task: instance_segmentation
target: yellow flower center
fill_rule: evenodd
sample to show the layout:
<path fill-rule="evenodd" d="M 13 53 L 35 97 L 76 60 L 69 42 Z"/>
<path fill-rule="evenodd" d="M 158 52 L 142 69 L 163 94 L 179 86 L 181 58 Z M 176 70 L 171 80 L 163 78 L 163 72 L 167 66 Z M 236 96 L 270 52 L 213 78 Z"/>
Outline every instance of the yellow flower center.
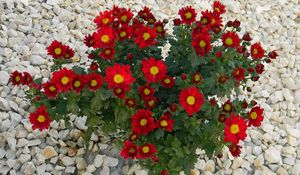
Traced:
<path fill-rule="evenodd" d="M 253 52 L 254 56 L 256 54 L 258 54 L 258 50 L 255 48 L 254 47 Z"/>
<path fill-rule="evenodd" d="M 16 82 L 19 82 L 21 80 L 20 76 L 16 76 L 15 79 Z"/>
<path fill-rule="evenodd" d="M 241 72 L 237 69 L 235 72 L 235 75 L 239 75 L 240 73 Z"/>
<path fill-rule="evenodd" d="M 148 102 L 149 106 L 153 106 L 155 104 L 154 100 L 149 100 Z"/>
<path fill-rule="evenodd" d="M 237 124 L 233 124 L 232 126 L 231 124 L 230 131 L 232 134 L 237 134 L 239 131 L 239 126 Z"/>
<path fill-rule="evenodd" d="M 122 89 L 118 88 L 116 89 L 115 90 L 116 94 L 120 94 L 122 91 Z"/>
<path fill-rule="evenodd" d="M 226 44 L 230 46 L 233 44 L 233 40 L 231 38 L 227 38 L 225 41 Z"/>
<path fill-rule="evenodd" d="M 121 18 L 122 21 L 125 22 L 126 22 L 128 17 L 125 15 L 124 14 Z"/>
<path fill-rule="evenodd" d="M 162 120 L 160 123 L 161 126 L 163 127 L 167 127 L 168 126 L 168 122 L 166 120 Z"/>
<path fill-rule="evenodd" d="M 41 123 L 45 122 L 46 119 L 44 115 L 39 115 L 37 119 L 38 122 Z"/>
<path fill-rule="evenodd" d="M 147 95 L 149 95 L 151 91 L 147 88 L 144 89 L 144 94 Z"/>
<path fill-rule="evenodd" d="M 141 127 L 142 126 L 146 126 L 148 122 L 146 119 L 141 119 L 140 122 Z"/>
<path fill-rule="evenodd" d="M 194 77 L 194 81 L 198 82 L 201 81 L 201 75 L 197 74 L 195 74 Z"/>
<path fill-rule="evenodd" d="M 202 24 L 207 24 L 208 22 L 207 18 L 202 18 L 201 21 Z"/>
<path fill-rule="evenodd" d="M 70 54 L 66 53 L 65 56 L 65 58 L 69 58 L 70 56 Z"/>
<path fill-rule="evenodd" d="M 213 9 L 218 12 L 220 12 L 220 9 L 218 8 Z"/>
<path fill-rule="evenodd" d="M 49 89 L 52 93 L 53 92 L 56 90 L 55 86 L 50 86 Z"/>
<path fill-rule="evenodd" d="M 202 40 L 199 42 L 199 46 L 202 48 L 206 47 L 207 44 L 206 43 L 204 40 Z"/>
<path fill-rule="evenodd" d="M 104 18 L 103 20 L 102 18 L 102 23 L 105 24 L 106 24 L 110 21 L 109 20 L 108 18 Z"/>
<path fill-rule="evenodd" d="M 137 151 L 133 148 L 130 148 L 129 153 L 133 154 L 134 153 Z"/>
<path fill-rule="evenodd" d="M 195 103 L 195 97 L 193 96 L 188 96 L 187 99 L 187 103 L 190 105 L 194 105 Z"/>
<path fill-rule="evenodd" d="M 150 69 L 150 73 L 153 75 L 155 75 L 159 73 L 159 70 L 157 66 L 152 66 Z"/>
<path fill-rule="evenodd" d="M 69 79 L 69 78 L 65 76 L 61 79 L 61 83 L 64 85 L 68 84 L 70 80 Z"/>
<path fill-rule="evenodd" d="M 78 80 L 74 82 L 74 87 L 76 87 L 77 88 L 81 86 L 81 82 Z"/>
<path fill-rule="evenodd" d="M 101 41 L 105 43 L 109 42 L 110 39 L 108 35 L 104 34 L 106 35 L 104 35 L 101 37 Z"/>
<path fill-rule="evenodd" d="M 56 48 L 54 51 L 56 55 L 60 55 L 62 51 L 62 49 L 60 48 Z"/>
<path fill-rule="evenodd" d="M 157 28 L 157 32 L 161 33 L 162 31 L 163 33 L 163 30 L 161 26 L 158 26 Z"/>
<path fill-rule="evenodd" d="M 212 18 L 211 20 L 211 24 L 215 24 L 216 21 L 215 18 Z"/>
<path fill-rule="evenodd" d="M 149 18 L 151 19 L 148 19 L 149 24 L 150 23 L 154 23 L 154 19 L 153 18 Z"/>
<path fill-rule="evenodd" d="M 128 103 L 130 105 L 134 105 L 134 102 L 131 100 L 129 100 Z"/>
<path fill-rule="evenodd" d="M 144 146 L 142 149 L 143 153 L 149 153 L 150 149 L 148 146 Z"/>
<path fill-rule="evenodd" d="M 172 81 L 168 78 L 164 79 L 164 81 L 166 84 L 170 84 L 171 82 Z"/>
<path fill-rule="evenodd" d="M 107 55 L 108 55 L 112 52 L 108 49 L 107 49 L 103 52 Z"/>
<path fill-rule="evenodd" d="M 192 18 L 192 14 L 189 12 L 185 13 L 186 20 L 187 19 L 191 19 Z"/>
<path fill-rule="evenodd" d="M 229 104 L 225 104 L 224 109 L 226 111 L 230 111 L 231 109 L 231 105 Z"/>
<path fill-rule="evenodd" d="M 92 87 L 93 87 L 97 86 L 98 82 L 95 80 L 91 80 L 90 85 Z"/>
<path fill-rule="evenodd" d="M 143 38 L 144 40 L 148 40 L 150 38 L 150 34 L 147 32 L 143 34 Z"/>
<path fill-rule="evenodd" d="M 128 34 L 124 31 L 121 31 L 123 32 L 119 32 L 121 33 L 119 34 L 121 38 L 123 38 Z"/>
<path fill-rule="evenodd" d="M 124 81 L 124 77 L 121 75 L 120 74 L 116 74 L 114 77 L 114 82 L 118 84 L 122 83 Z"/>
<path fill-rule="evenodd" d="M 257 117 L 257 113 L 255 112 L 251 112 L 250 115 L 251 119 L 255 120 Z"/>

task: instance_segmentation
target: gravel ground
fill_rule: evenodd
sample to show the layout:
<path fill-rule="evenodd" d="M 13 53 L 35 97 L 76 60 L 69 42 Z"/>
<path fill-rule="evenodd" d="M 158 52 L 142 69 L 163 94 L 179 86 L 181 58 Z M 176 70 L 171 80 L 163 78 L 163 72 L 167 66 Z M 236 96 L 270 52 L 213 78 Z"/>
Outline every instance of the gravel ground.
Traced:
<path fill-rule="evenodd" d="M 46 132 L 32 131 L 28 120 L 30 105 L 24 98 L 25 88 L 12 87 L 8 82 L 10 73 L 15 70 L 26 71 L 37 77 L 49 78 L 49 59 L 45 50 L 54 38 L 70 45 L 76 52 L 76 57 L 80 57 L 84 61 L 88 60 L 85 52 L 88 48 L 82 44 L 83 37 L 93 30 L 92 20 L 99 12 L 107 7 L 111 8 L 114 4 L 125 7 L 129 7 L 136 11 L 140 10 L 144 5 L 150 6 L 158 19 L 174 19 L 177 15 L 178 10 L 183 6 L 192 5 L 197 9 L 210 9 L 210 3 L 205 0 L 176 0 L 150 0 L 140 1 L 126 0 L 122 1 L 83 0 L 0 0 L 0 142 L 0 174 L 40 174 L 44 175 L 55 174 L 98 174 L 102 175 L 115 174 L 132 174 L 143 175 L 147 173 L 138 166 L 120 159 L 116 150 L 109 145 L 109 139 L 104 137 L 100 132 L 92 136 L 92 153 L 86 153 L 83 147 L 82 131 L 87 128 L 83 125 L 85 118 L 72 118 L 76 129 L 68 130 L 63 123 L 52 122 L 50 130 Z M 265 119 L 261 127 L 250 130 L 240 157 L 235 160 L 225 148 L 223 158 L 210 160 L 199 150 L 199 159 L 195 166 L 194 174 L 233 174 L 240 175 L 247 174 L 266 175 L 270 174 L 289 175 L 300 175 L 300 61 L 300 6 L 298 0 L 245 0 L 241 1 L 227 0 L 222 0 L 228 10 L 224 18 L 229 19 L 238 18 L 242 23 L 242 29 L 245 29 L 253 35 L 254 41 L 261 41 L 267 50 L 277 49 L 280 56 L 270 64 L 266 65 L 267 71 L 258 82 L 248 82 L 248 86 L 252 88 L 253 94 L 243 93 L 251 99 L 255 98 L 261 106 L 265 108 Z"/>

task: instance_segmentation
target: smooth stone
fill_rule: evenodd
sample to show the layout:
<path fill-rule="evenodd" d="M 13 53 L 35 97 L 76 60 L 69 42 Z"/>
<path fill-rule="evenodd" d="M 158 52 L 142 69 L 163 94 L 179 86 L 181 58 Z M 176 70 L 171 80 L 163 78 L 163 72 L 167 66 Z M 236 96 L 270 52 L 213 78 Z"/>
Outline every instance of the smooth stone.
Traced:
<path fill-rule="evenodd" d="M 34 166 L 33 162 L 26 162 L 26 164 L 25 162 L 21 168 L 21 172 L 25 174 L 26 175 L 31 175 L 35 173 L 36 169 L 35 164 Z"/>
<path fill-rule="evenodd" d="M 103 164 L 105 156 L 103 155 L 96 155 L 94 161 L 93 165 L 98 168 L 101 167 L 102 163 Z"/>
<path fill-rule="evenodd" d="M 8 84 L 10 77 L 10 75 L 5 71 L 0 71 L 0 85 L 6 86 Z"/>
<path fill-rule="evenodd" d="M 114 167 L 118 165 L 118 159 L 110 157 L 105 157 L 104 160 L 103 166 Z"/>
<path fill-rule="evenodd" d="M 265 157 L 266 161 L 268 161 L 270 163 L 277 163 L 282 161 L 281 158 L 281 150 L 279 150 L 279 149 L 272 146 L 266 150 L 265 153 Z"/>
<path fill-rule="evenodd" d="M 46 146 L 43 151 L 43 153 L 45 157 L 45 159 L 49 159 L 58 155 L 58 154 L 53 147 L 49 146 Z"/>

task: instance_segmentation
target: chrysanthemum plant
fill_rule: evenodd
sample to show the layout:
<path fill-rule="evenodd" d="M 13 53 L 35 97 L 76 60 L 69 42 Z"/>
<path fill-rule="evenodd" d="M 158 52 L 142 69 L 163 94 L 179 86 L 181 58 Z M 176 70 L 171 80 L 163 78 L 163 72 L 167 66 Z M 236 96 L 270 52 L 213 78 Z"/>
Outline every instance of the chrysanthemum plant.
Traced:
<path fill-rule="evenodd" d="M 71 114 L 80 117 L 87 117 L 85 139 L 88 143 L 92 133 L 100 129 L 108 135 L 114 136 L 113 142 L 119 146 L 123 157 L 138 160 L 140 164 L 149 169 L 150 174 L 177 174 L 184 169 L 187 175 L 197 159 L 195 152 L 197 148 L 205 149 L 207 156 L 220 155 L 223 146 L 227 146 L 234 157 L 239 156 L 241 147 L 239 143 L 245 139 L 247 127 L 259 127 L 263 119 L 263 109 L 252 100 L 236 98 L 242 89 L 252 92 L 245 84 L 247 80 L 257 81 L 264 70 L 264 62 L 268 63 L 277 57 L 276 50 L 266 54 L 260 43 L 253 43 L 249 33 L 240 34 L 240 22 L 236 20 L 224 23 L 221 16 L 225 11 L 225 7 L 220 2 L 214 1 L 211 11 L 197 11 L 190 6 L 182 8 L 178 13 L 180 18 L 174 20 L 173 34 L 166 32 L 164 27 L 168 20 L 159 21 L 155 18 L 150 9 L 146 7 L 134 15 L 131 10 L 114 6 L 112 10 L 101 12 L 94 20 L 97 26 L 97 30 L 86 37 L 84 42 L 90 49 L 87 54 L 91 61 L 77 65 L 72 64 L 71 59 L 74 55 L 74 51 L 68 46 L 54 40 L 47 49 L 49 54 L 53 57 L 52 75 L 47 82 L 43 82 L 39 79 L 33 80 L 29 73 L 12 72 L 11 81 L 14 85 L 26 85 L 30 87 L 27 97 L 31 100 L 31 104 L 37 108 L 29 117 L 33 129 L 48 129 L 51 121 L 64 119 L 68 123 Z M 171 46 L 166 58 L 162 58 L 162 49 L 168 42 Z M 233 90 L 236 95 L 234 99 L 228 99 Z M 67 69 L 66 64 L 71 68 Z"/>

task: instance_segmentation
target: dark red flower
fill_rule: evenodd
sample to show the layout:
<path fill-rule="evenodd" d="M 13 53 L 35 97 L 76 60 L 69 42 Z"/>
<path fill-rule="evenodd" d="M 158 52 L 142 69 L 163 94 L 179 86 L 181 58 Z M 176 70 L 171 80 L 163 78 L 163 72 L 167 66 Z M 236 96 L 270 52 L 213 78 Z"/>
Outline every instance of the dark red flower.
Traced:
<path fill-rule="evenodd" d="M 223 4 L 216 0 L 216 1 L 213 2 L 213 7 L 214 13 L 223 14 L 226 12 L 225 7 Z"/>
<path fill-rule="evenodd" d="M 123 149 L 121 151 L 120 155 L 125 159 L 131 158 L 132 159 L 137 158 L 138 152 L 138 146 L 129 141 L 125 141 L 124 144 Z"/>
<path fill-rule="evenodd" d="M 86 75 L 78 75 L 76 74 L 73 80 L 72 87 L 72 88 L 76 93 L 80 93 L 80 91 L 81 91 L 85 88 L 86 84 Z"/>
<path fill-rule="evenodd" d="M 175 26 L 179 26 L 182 22 L 179 18 L 177 18 L 173 20 L 173 22 Z"/>
<path fill-rule="evenodd" d="M 44 105 L 40 107 L 36 110 L 36 111 L 30 114 L 29 121 L 31 122 L 33 130 L 38 129 L 41 131 L 45 129 L 48 129 L 50 125 L 51 120 L 48 113 L 45 105 Z"/>
<path fill-rule="evenodd" d="M 132 29 L 131 27 L 127 25 L 123 25 L 122 27 L 117 30 L 116 35 L 117 33 L 117 38 L 121 41 L 126 39 L 130 39 L 132 34 Z"/>
<path fill-rule="evenodd" d="M 196 14 L 197 15 L 195 11 L 195 9 L 190 6 L 186 6 L 188 7 L 185 7 L 179 10 L 178 14 L 182 17 L 181 18 L 182 23 L 190 25 L 194 22 L 195 22 L 196 18 Z"/>
<path fill-rule="evenodd" d="M 138 89 L 140 97 L 141 95 L 144 100 L 146 97 L 153 96 L 154 94 L 155 89 L 148 85 L 143 85 L 145 86 L 140 86 Z"/>
<path fill-rule="evenodd" d="M 234 109 L 234 107 L 230 101 L 231 100 L 227 100 L 222 106 L 222 110 L 227 113 L 231 113 Z"/>
<path fill-rule="evenodd" d="M 226 121 L 226 114 L 222 113 L 221 112 L 218 116 L 218 121 L 222 123 Z"/>
<path fill-rule="evenodd" d="M 93 35 L 89 34 L 90 35 L 86 35 L 84 39 L 84 44 L 88 47 L 93 47 L 94 45 Z"/>
<path fill-rule="evenodd" d="M 97 62 L 92 62 L 90 66 L 90 68 L 92 71 L 96 71 L 99 67 Z"/>
<path fill-rule="evenodd" d="M 241 151 L 240 148 L 241 150 L 241 146 L 240 146 L 236 144 L 232 144 L 229 148 L 229 150 L 231 153 L 233 157 L 238 157 L 240 155 Z"/>
<path fill-rule="evenodd" d="M 157 98 L 153 96 L 147 96 L 149 97 L 145 97 L 144 100 L 144 104 L 146 108 L 151 109 L 155 108 L 157 104 Z"/>
<path fill-rule="evenodd" d="M 174 86 L 175 82 L 174 78 L 170 76 L 165 76 L 161 81 L 161 85 L 166 88 L 172 88 Z"/>
<path fill-rule="evenodd" d="M 11 81 L 13 85 L 17 86 L 21 84 L 22 82 L 23 77 L 21 72 L 17 71 L 15 71 L 11 73 L 10 78 L 10 83 Z"/>
<path fill-rule="evenodd" d="M 138 12 L 139 17 L 140 17 L 146 21 L 147 21 L 150 16 L 152 13 L 151 14 L 151 9 L 145 6 L 143 9 Z"/>
<path fill-rule="evenodd" d="M 264 49 L 262 48 L 260 43 L 253 43 L 255 44 L 251 45 L 250 51 L 251 49 L 251 55 L 254 60 L 261 59 L 263 56 L 264 58 Z"/>
<path fill-rule="evenodd" d="M 160 21 L 159 21 L 155 23 L 154 26 L 156 28 L 156 32 L 159 34 L 163 37 L 165 37 L 166 32 L 164 28 L 164 23 Z"/>
<path fill-rule="evenodd" d="M 118 21 L 122 24 L 128 24 L 133 17 L 134 16 L 130 9 L 122 9 L 118 15 Z"/>
<path fill-rule="evenodd" d="M 152 116 L 152 112 L 149 110 L 139 109 L 132 117 L 132 131 L 137 134 L 140 135 L 146 135 L 150 132 L 154 130 L 156 128 L 155 125 L 154 119 Z"/>
<path fill-rule="evenodd" d="M 94 43 L 93 47 L 96 48 L 110 48 L 114 47 L 115 41 L 115 37 L 113 29 L 109 27 L 104 27 L 102 28 L 97 30 L 93 35 L 93 39 L 95 43 Z"/>
<path fill-rule="evenodd" d="M 248 42 L 249 42 L 253 39 L 251 38 L 249 33 L 247 33 L 243 35 L 242 39 Z"/>
<path fill-rule="evenodd" d="M 239 141 L 245 139 L 247 135 L 246 132 L 247 126 L 247 122 L 245 119 L 238 115 L 231 114 L 231 117 L 226 119 L 225 123 L 224 136 L 225 136 L 224 140 L 225 142 L 228 141 L 233 143 L 234 144 L 238 144 Z"/>
<path fill-rule="evenodd" d="M 232 32 L 228 31 L 228 32 L 222 35 L 222 41 L 224 46 L 226 47 L 237 48 L 235 47 L 239 46 L 240 42 L 240 39 L 238 35 L 234 32 Z"/>
<path fill-rule="evenodd" d="M 55 40 L 50 44 L 51 45 L 47 47 L 48 55 L 51 55 L 53 58 L 58 59 L 62 58 L 65 54 L 65 46 L 60 42 L 56 40 Z"/>
<path fill-rule="evenodd" d="M 203 77 L 202 76 L 199 72 L 195 72 L 192 76 L 192 79 L 193 83 L 197 84 L 196 85 L 202 82 L 203 81 Z"/>
<path fill-rule="evenodd" d="M 175 121 L 176 120 L 172 120 L 170 117 L 166 116 L 162 116 L 162 118 L 161 116 L 157 122 L 156 122 L 158 127 L 163 129 L 169 132 L 172 132 L 173 130 L 173 125 Z"/>
<path fill-rule="evenodd" d="M 157 33 L 155 28 L 151 28 L 148 26 L 141 25 L 136 31 L 135 34 L 136 37 L 134 41 L 140 48 L 145 48 L 149 46 L 155 45 L 157 42 L 156 37 L 157 39 Z"/>
<path fill-rule="evenodd" d="M 261 108 L 257 106 L 253 108 L 252 108 L 250 112 L 247 113 L 249 122 L 249 126 L 253 125 L 253 126 L 257 127 L 261 125 L 261 121 L 262 122 L 264 118 L 263 114 L 264 110 Z"/>
<path fill-rule="evenodd" d="M 264 65 L 263 64 L 259 64 L 257 65 L 256 65 L 255 69 L 258 74 L 262 74 L 265 70 L 264 69 Z"/>
<path fill-rule="evenodd" d="M 193 35 L 192 40 L 192 45 L 194 48 L 198 56 L 199 55 L 204 56 L 210 51 L 211 51 L 212 48 L 210 39 L 210 35 L 207 33 L 197 33 Z"/>
<path fill-rule="evenodd" d="M 136 100 L 133 98 L 129 98 L 125 100 L 125 104 L 130 108 L 132 109 L 135 108 L 136 104 Z"/>
<path fill-rule="evenodd" d="M 277 59 L 276 58 L 278 55 L 276 51 L 274 50 L 270 52 L 269 51 L 269 55 L 268 53 L 269 58 L 273 59 Z"/>
<path fill-rule="evenodd" d="M 215 57 L 220 57 L 218 58 L 222 57 L 222 51 L 217 51 L 215 55 L 217 56 Z"/>
<path fill-rule="evenodd" d="M 126 92 L 129 91 L 123 88 L 125 87 L 117 87 L 113 89 L 114 96 L 115 94 L 118 98 L 123 99 L 125 98 Z"/>
<path fill-rule="evenodd" d="M 239 68 L 235 68 L 232 72 L 232 75 L 235 79 L 237 81 L 241 81 L 245 79 L 245 69 L 241 67 L 237 67 Z"/>
<path fill-rule="evenodd" d="M 222 84 L 226 83 L 228 81 L 229 77 L 225 75 L 221 75 L 218 79 L 218 82 Z"/>
<path fill-rule="evenodd" d="M 169 107 L 169 108 L 172 112 L 176 112 L 177 108 L 177 104 L 176 103 L 172 103 Z"/>
<path fill-rule="evenodd" d="M 164 61 L 160 60 L 156 60 L 156 59 L 151 57 L 149 60 L 145 59 L 142 60 L 142 71 L 144 76 L 148 83 L 156 83 L 162 80 L 166 75 L 167 70 L 167 66 L 165 65 Z"/>
<path fill-rule="evenodd" d="M 103 27 L 108 27 L 113 21 L 112 11 L 110 11 L 106 10 L 106 11 L 99 13 L 101 14 L 94 19 L 94 23 L 96 23 L 98 27 L 98 28 Z"/>
<path fill-rule="evenodd" d="M 161 171 L 160 175 L 169 175 L 169 172 L 168 171 L 164 169 L 164 170 Z"/>
<path fill-rule="evenodd" d="M 66 59 L 69 59 L 73 57 L 74 55 L 74 50 L 69 47 L 70 46 L 64 45 L 65 54 L 62 56 Z"/>
<path fill-rule="evenodd" d="M 105 48 L 100 52 L 99 56 L 104 59 L 107 60 L 112 60 L 114 57 L 115 53 L 115 49 L 113 48 Z"/>
<path fill-rule="evenodd" d="M 31 75 L 27 72 L 23 72 L 22 80 L 22 84 L 25 85 L 30 85 L 33 81 L 33 79 Z"/>
<path fill-rule="evenodd" d="M 89 90 L 94 92 L 101 88 L 103 82 L 102 78 L 103 79 L 101 74 L 98 74 L 94 72 L 93 72 L 87 76 L 87 84 L 89 88 Z"/>
<path fill-rule="evenodd" d="M 240 21 L 238 21 L 237 19 L 233 21 L 233 27 L 236 28 L 240 27 Z"/>
<path fill-rule="evenodd" d="M 42 85 L 44 90 L 43 93 L 44 94 L 49 98 L 52 99 L 52 98 L 56 98 L 59 93 L 60 92 L 55 83 L 54 83 L 50 81 L 51 82 L 47 82 L 43 84 Z"/>
<path fill-rule="evenodd" d="M 156 154 L 157 151 L 154 144 L 146 144 L 142 145 L 139 149 L 139 154 L 138 158 L 144 159 L 146 158 L 150 158 L 155 154 Z"/>

